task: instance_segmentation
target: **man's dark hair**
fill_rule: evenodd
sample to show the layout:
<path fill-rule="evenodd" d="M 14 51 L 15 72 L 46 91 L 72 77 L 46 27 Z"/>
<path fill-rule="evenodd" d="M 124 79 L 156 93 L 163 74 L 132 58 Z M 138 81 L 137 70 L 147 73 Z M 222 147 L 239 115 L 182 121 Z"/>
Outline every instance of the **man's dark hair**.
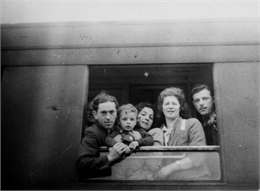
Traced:
<path fill-rule="evenodd" d="M 211 96 L 214 97 L 214 93 L 210 87 L 208 85 L 204 84 L 198 84 L 194 86 L 193 87 L 191 91 L 191 95 L 193 98 L 193 95 L 205 89 L 209 91 Z"/>
<path fill-rule="evenodd" d="M 100 103 L 110 102 L 114 102 L 117 110 L 119 105 L 119 104 L 117 100 L 114 96 L 110 95 L 103 90 L 103 91 L 96 96 L 95 97 L 93 100 L 93 110 L 97 111 Z"/>

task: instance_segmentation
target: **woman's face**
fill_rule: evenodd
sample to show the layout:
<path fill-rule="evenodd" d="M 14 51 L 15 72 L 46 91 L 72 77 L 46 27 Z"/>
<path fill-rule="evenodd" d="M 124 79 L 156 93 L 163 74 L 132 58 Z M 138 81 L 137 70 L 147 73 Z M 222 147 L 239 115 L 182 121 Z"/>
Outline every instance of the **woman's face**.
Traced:
<path fill-rule="evenodd" d="M 162 109 L 166 119 L 171 119 L 173 120 L 179 117 L 180 113 L 180 104 L 178 100 L 175 96 L 169 96 L 165 97 L 162 105 Z"/>
<path fill-rule="evenodd" d="M 147 107 L 145 107 L 139 112 L 138 117 L 138 125 L 143 128 L 147 131 L 150 129 L 153 123 L 154 115 L 154 113 L 152 109 Z"/>

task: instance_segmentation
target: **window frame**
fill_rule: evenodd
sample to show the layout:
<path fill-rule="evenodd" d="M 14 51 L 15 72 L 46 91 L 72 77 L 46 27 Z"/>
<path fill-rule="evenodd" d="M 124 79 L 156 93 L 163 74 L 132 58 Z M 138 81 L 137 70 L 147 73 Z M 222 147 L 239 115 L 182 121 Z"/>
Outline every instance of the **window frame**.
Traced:
<path fill-rule="evenodd" d="M 181 185 L 182 184 L 191 183 L 199 184 L 210 183 L 224 183 L 224 179 L 222 159 L 221 143 L 218 144 L 220 145 L 214 146 L 163 146 L 159 147 L 151 146 L 146 146 L 140 147 L 135 151 L 138 152 L 153 152 L 153 151 L 157 152 L 174 151 L 174 152 L 179 151 L 183 151 L 190 152 L 188 151 L 197 152 L 218 152 L 219 156 L 220 175 L 220 179 L 218 180 L 204 180 L 206 181 L 196 180 L 193 181 L 189 180 L 185 181 L 185 180 L 181 181 Z M 213 90 L 215 93 L 214 83 L 215 85 L 214 70 L 214 63 L 189 63 L 192 65 L 206 65 L 211 64 L 212 68 L 212 84 Z M 145 87 L 154 86 L 156 90 L 157 89 L 161 86 L 167 86 L 167 84 L 157 84 L 153 85 L 149 84 L 138 84 L 137 89 L 142 86 Z M 187 64 L 183 64 L 171 63 L 169 64 L 164 64 L 169 66 L 170 67 L 186 65 Z M 100 152 L 108 152 L 108 148 L 103 146 L 104 147 L 100 147 Z M 115 90 L 115 86 L 113 86 L 112 90 L 120 91 L 120 90 L 124 91 L 125 90 L 119 87 L 118 86 Z M 142 66 L 159 66 L 161 65 L 157 63 L 155 64 L 146 64 Z M 122 64 L 116 64 L 116 67 L 120 67 L 122 66 L 126 67 L 128 65 Z M 184 85 L 187 90 L 191 88 L 190 84 L 189 84 Z M 125 183 L 130 182 L 135 183 L 135 181 L 131 180 L 124 180 Z M 101 180 L 89 180 L 90 182 L 95 181 L 93 182 L 98 182 Z M 123 182 L 120 180 L 114 180 L 111 182 Z M 167 182 L 161 181 L 162 184 L 169 184 L 169 182 Z M 87 67 L 100 67 L 100 66 L 96 66 L 90 65 Z M 147 185 L 148 184 L 152 183 L 154 181 L 148 181 Z M 185 95 L 190 97 L 190 92 L 188 92 L 188 95 Z M 183 84 L 180 84 L 176 86 L 183 86 Z M 90 79 L 88 82 L 88 87 L 90 83 Z M 106 65 L 101 65 L 101 68 L 103 66 L 108 66 Z M 96 88 L 94 92 L 98 92 Z M 133 66 L 137 68 L 139 67 L 137 66 Z M 89 74 L 91 75 L 91 73 L 89 70 Z M 218 134 L 218 137 L 220 137 L 220 134 Z M 179 180 L 177 184 L 180 184 Z M 134 86 L 132 85 L 130 87 L 131 88 Z M 215 103 L 217 106 L 217 101 Z M 129 64 L 132 66 L 134 65 Z M 107 182 L 107 180 L 104 181 Z M 217 114 L 217 109 L 216 112 Z M 194 111 L 193 114 L 194 116 Z"/>

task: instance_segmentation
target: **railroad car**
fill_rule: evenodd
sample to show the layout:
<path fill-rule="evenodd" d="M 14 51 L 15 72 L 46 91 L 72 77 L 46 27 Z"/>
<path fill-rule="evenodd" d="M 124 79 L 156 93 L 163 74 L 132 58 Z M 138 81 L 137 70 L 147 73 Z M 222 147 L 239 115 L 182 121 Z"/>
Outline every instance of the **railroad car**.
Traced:
<path fill-rule="evenodd" d="M 1 24 L 1 43 L 2 95 L 1 154 L 1 179 L 2 189 L 105 189 L 114 190 L 118 189 L 171 190 L 259 190 L 259 49 L 259 24 L 257 19 L 212 19 L 206 20 L 155 21 L 151 22 L 142 21 L 134 22 L 77 22 L 6 24 Z M 209 169 L 209 178 L 190 179 L 186 177 L 163 180 L 154 179 L 154 173 L 141 179 L 117 177 L 113 174 L 109 177 L 79 181 L 76 170 L 76 156 L 83 132 L 86 127 L 86 108 L 89 100 L 104 89 L 117 98 L 120 104 L 131 103 L 135 104 L 141 101 L 148 101 L 155 104 L 159 93 L 166 87 L 178 86 L 184 90 L 192 117 L 199 117 L 192 106 L 191 93 L 192 86 L 199 83 L 209 84 L 214 90 L 218 127 L 219 145 L 200 147 L 141 147 L 126 159 L 112 166 L 113 173 L 124 165 L 134 168 L 143 169 L 159 168 L 160 164 L 155 163 L 161 160 L 175 160 L 183 157 L 188 153 L 198 153 L 206 156 Z M 106 154 L 107 148 L 101 147 L 102 154 Z M 153 155 L 153 153 L 166 153 L 162 156 Z"/>

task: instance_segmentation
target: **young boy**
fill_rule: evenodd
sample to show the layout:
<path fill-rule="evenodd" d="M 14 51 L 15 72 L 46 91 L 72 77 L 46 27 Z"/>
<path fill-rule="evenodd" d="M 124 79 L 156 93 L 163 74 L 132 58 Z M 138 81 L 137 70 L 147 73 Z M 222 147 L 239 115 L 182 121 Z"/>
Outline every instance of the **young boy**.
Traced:
<path fill-rule="evenodd" d="M 114 129 L 109 136 L 106 137 L 105 142 L 108 147 L 111 147 L 118 142 L 122 142 L 129 147 L 125 152 L 126 155 L 128 155 L 139 146 L 153 146 L 153 137 L 149 134 L 142 128 L 137 126 L 137 116 L 138 112 L 136 108 L 131 104 L 126 104 L 119 107 L 118 112 L 118 129 Z M 140 180 L 145 179 L 145 175 L 142 167 L 145 161 L 142 159 L 131 158 L 126 157 L 124 160 L 117 164 L 112 167 L 112 175 L 111 179 L 120 180 Z"/>
<path fill-rule="evenodd" d="M 109 136 L 106 137 L 105 142 L 108 147 L 112 147 L 118 142 L 122 142 L 130 147 L 128 151 L 126 151 L 126 154 L 130 154 L 130 152 L 134 150 L 139 146 L 152 146 L 153 144 L 153 137 L 149 134 L 142 128 L 138 126 L 136 126 L 137 124 L 137 116 L 138 112 L 136 108 L 131 104 L 126 104 L 119 107 L 118 112 L 118 129 L 114 129 Z"/>

